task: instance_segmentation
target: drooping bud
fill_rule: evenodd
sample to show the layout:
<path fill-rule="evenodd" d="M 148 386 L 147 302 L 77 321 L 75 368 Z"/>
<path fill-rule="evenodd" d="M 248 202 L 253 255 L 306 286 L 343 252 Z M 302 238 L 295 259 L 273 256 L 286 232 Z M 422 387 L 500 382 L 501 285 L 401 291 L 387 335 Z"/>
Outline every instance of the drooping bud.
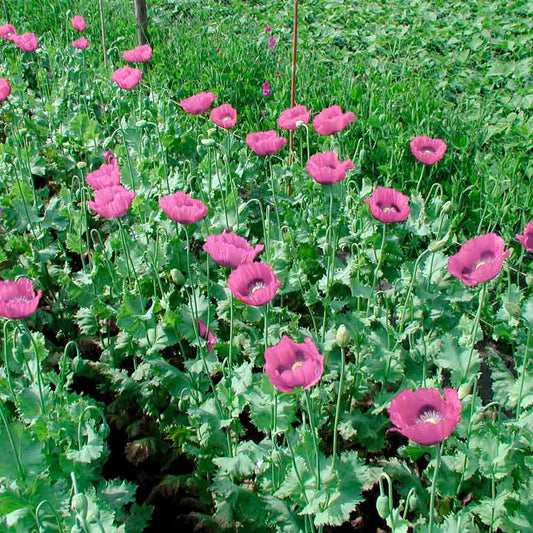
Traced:
<path fill-rule="evenodd" d="M 376 503 L 376 508 L 378 512 L 379 515 L 384 519 L 388 516 L 389 512 L 389 497 L 383 494 L 379 496 L 378 497 Z"/>
<path fill-rule="evenodd" d="M 350 340 L 350 335 L 345 325 L 341 324 L 338 329 L 336 335 L 336 342 L 339 347 L 343 348 L 347 346 Z"/>

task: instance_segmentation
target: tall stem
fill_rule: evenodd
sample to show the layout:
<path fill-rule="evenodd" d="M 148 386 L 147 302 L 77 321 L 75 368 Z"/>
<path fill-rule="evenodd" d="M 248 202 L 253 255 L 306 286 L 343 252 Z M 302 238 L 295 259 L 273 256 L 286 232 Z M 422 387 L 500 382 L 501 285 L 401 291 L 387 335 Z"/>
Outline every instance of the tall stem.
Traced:
<path fill-rule="evenodd" d="M 38 391 L 41 409 L 41 412 L 44 416 L 45 412 L 44 398 L 43 393 L 42 386 L 41 367 L 39 359 L 39 353 L 38 348 L 32 334 L 26 324 L 22 323 L 23 324 L 24 332 L 28 338 L 29 338 L 35 353 L 37 378 Z M 17 328 L 18 328 L 20 332 L 20 324 L 17 324 Z"/>
<path fill-rule="evenodd" d="M 320 461 L 318 444 L 315 423 L 314 414 L 312 409 L 311 404 L 310 394 L 308 390 L 305 390 L 305 395 L 310 427 L 312 436 L 313 443 L 315 451 L 316 471 L 316 487 L 319 492 L 321 485 Z"/>
<path fill-rule="evenodd" d="M 298 0 L 294 0 L 293 29 L 292 57 L 291 66 L 291 107 L 295 107 L 296 74 L 297 62 L 297 49 L 298 27 Z M 291 129 L 289 137 L 289 165 L 292 165 L 293 153 L 293 149 L 294 133 Z M 287 186 L 287 194 L 291 195 L 291 184 L 289 179 Z"/>
<path fill-rule="evenodd" d="M 107 56 L 106 45 L 105 26 L 104 21 L 103 4 L 102 0 L 98 0 L 99 6 L 100 19 L 101 33 L 101 38 L 103 55 L 104 63 L 104 67 L 107 68 Z"/>
<path fill-rule="evenodd" d="M 524 385 L 526 374 L 527 369 L 529 361 L 530 348 L 532 335 L 531 334 L 531 329 L 528 329 L 528 334 L 526 344 L 526 349 L 522 369 L 522 373 L 520 383 L 519 393 L 518 398 L 516 412 L 516 420 L 518 421 L 520 417 L 521 404 L 522 400 Z"/>
<path fill-rule="evenodd" d="M 344 348 L 340 346 L 341 362 L 341 366 L 338 392 L 335 415 L 334 426 L 333 439 L 332 466 L 332 470 L 334 470 L 337 458 L 338 444 L 338 426 L 340 415 L 340 411 L 342 396 L 342 392 L 344 380 L 345 366 L 345 359 Z"/>
<path fill-rule="evenodd" d="M 461 378 L 461 382 L 467 379 L 470 368 L 472 358 L 475 345 L 475 341 L 477 333 L 479 327 L 480 319 L 484 301 L 486 285 L 484 284 L 479 294 L 479 302 L 477 312 L 475 318 L 472 332 L 471 343 L 469 354 L 467 361 L 467 365 L 464 373 Z"/>
<path fill-rule="evenodd" d="M 329 304 L 329 294 L 331 271 L 334 263 L 335 245 L 335 237 L 332 238 L 333 226 L 333 194 L 331 190 L 329 190 L 330 195 L 329 210 L 328 227 L 326 231 L 327 251 L 328 257 L 326 276 L 326 290 L 324 306 L 324 311 L 322 329 L 322 342 L 325 341 L 327 319 L 327 315 Z"/>
<path fill-rule="evenodd" d="M 371 288 L 374 295 L 374 289 L 377 279 L 377 275 L 381 266 L 383 259 L 384 251 L 386 240 L 386 229 L 387 225 L 383 222 L 382 239 L 378 261 L 374 270 Z M 369 297 L 367 308 L 367 314 L 368 314 L 370 306 L 371 299 Z"/>
<path fill-rule="evenodd" d="M 16 461 L 20 476 L 24 482 L 26 478 L 26 474 L 21 462 L 17 447 L 16 447 L 11 430 L 4 412 L 3 404 L 0 404 L 0 416 L 4 424 L 7 434 L 11 449 Z"/>
<path fill-rule="evenodd" d="M 433 523 L 434 515 L 435 501 L 436 483 L 441 461 L 441 443 L 439 442 L 436 446 L 436 461 L 433 478 L 430 496 L 429 522 L 428 527 L 428 533 L 433 533 Z"/>

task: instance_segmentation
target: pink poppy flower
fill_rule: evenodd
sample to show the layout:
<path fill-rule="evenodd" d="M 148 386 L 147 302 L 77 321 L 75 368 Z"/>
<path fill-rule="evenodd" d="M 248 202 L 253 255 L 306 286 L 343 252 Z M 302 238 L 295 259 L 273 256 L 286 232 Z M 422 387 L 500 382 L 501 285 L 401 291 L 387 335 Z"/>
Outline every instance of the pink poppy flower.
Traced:
<path fill-rule="evenodd" d="M 420 136 L 412 139 L 410 143 L 411 152 L 416 159 L 423 164 L 430 165 L 435 163 L 442 159 L 446 151 L 447 147 L 446 143 L 440 139 L 435 139 L 424 136 Z"/>
<path fill-rule="evenodd" d="M 179 191 L 173 194 L 165 196 L 159 199 L 159 204 L 161 208 L 169 218 L 182 224 L 189 225 L 204 218 L 207 214 L 208 210 L 207 206 L 201 201 L 193 198 L 184 192 Z"/>
<path fill-rule="evenodd" d="M 187 98 L 180 101 L 179 104 L 185 112 L 196 115 L 201 114 L 208 110 L 214 101 L 215 101 L 216 97 L 212 92 L 202 92 Z"/>
<path fill-rule="evenodd" d="M 377 187 L 374 191 L 370 199 L 363 199 L 369 205 L 372 216 L 376 219 L 382 222 L 387 223 L 401 222 L 407 219 L 410 211 L 409 204 L 409 197 L 392 188 L 382 187 Z"/>
<path fill-rule="evenodd" d="M 263 96 L 269 96 L 271 92 L 271 87 L 269 82 L 267 81 L 265 81 L 262 85 L 262 92 Z"/>
<path fill-rule="evenodd" d="M 84 37 L 79 38 L 79 39 L 72 41 L 72 44 L 75 48 L 80 49 L 85 49 L 89 47 L 89 41 Z"/>
<path fill-rule="evenodd" d="M 112 162 L 112 160 L 116 158 L 116 156 L 113 150 L 109 149 L 102 154 L 102 156 L 104 159 L 106 164 L 108 164 Z"/>
<path fill-rule="evenodd" d="M 526 225 L 522 234 L 516 234 L 515 236 L 529 252 L 533 252 L 533 220 Z M 1 94 L 1 88 L 0 91 Z"/>
<path fill-rule="evenodd" d="M 468 240 L 462 245 L 459 251 L 448 259 L 448 264 L 447 269 L 452 275 L 460 280 L 467 286 L 475 286 L 479 283 L 485 282 L 493 278 L 499 274 L 503 265 L 503 261 L 509 256 L 510 250 L 505 251 L 505 242 L 501 237 L 493 233 L 487 233 Z"/>
<path fill-rule="evenodd" d="M 324 109 L 317 115 L 315 117 L 313 121 L 313 126 L 316 132 L 321 135 L 332 135 L 345 129 L 348 124 L 355 121 L 355 116 L 353 112 L 342 113 L 341 107 L 337 105 L 334 105 Z"/>
<path fill-rule="evenodd" d="M 11 319 L 25 318 L 34 313 L 37 308 L 43 291 L 39 290 L 35 293 L 33 285 L 33 281 L 27 278 L 22 278 L 16 281 L 0 281 L 0 316 Z"/>
<path fill-rule="evenodd" d="M 277 42 L 274 36 L 271 36 L 268 41 L 270 50 L 274 50 Z"/>
<path fill-rule="evenodd" d="M 271 155 L 277 152 L 287 143 L 287 139 L 277 136 L 275 129 L 264 132 L 259 132 L 251 133 L 246 136 L 246 143 L 250 149 L 260 156 Z"/>
<path fill-rule="evenodd" d="M 294 130 L 298 129 L 297 122 L 303 122 L 304 124 L 308 124 L 310 117 L 310 113 L 304 105 L 297 105 L 297 106 L 284 110 L 279 117 L 277 123 L 278 127 L 285 130 Z"/>
<path fill-rule="evenodd" d="M 264 28 L 265 33 L 268 33 L 272 32 L 272 27 L 271 27 L 267 25 L 265 25 Z"/>
<path fill-rule="evenodd" d="M 388 430 L 399 432 L 415 442 L 424 446 L 429 446 L 441 442 L 451 434 L 460 420 L 461 406 L 456 389 L 444 388 L 445 399 L 442 398 L 441 394 L 438 390 L 421 388 L 416 390 L 405 390 L 401 392 L 392 400 L 389 410 L 389 418 L 396 427 Z"/>
<path fill-rule="evenodd" d="M 143 63 L 148 61 L 152 59 L 152 48 L 147 44 L 145 44 L 123 52 L 122 56 L 125 61 L 133 63 Z"/>
<path fill-rule="evenodd" d="M 0 78 L 0 102 L 5 101 L 10 94 L 11 92 L 11 87 L 9 81 L 5 78 Z"/>
<path fill-rule="evenodd" d="M 318 351 L 311 338 L 307 337 L 303 343 L 296 343 L 284 334 L 280 341 L 275 345 L 266 349 L 264 354 L 265 360 L 264 369 L 269 378 L 270 383 L 282 392 L 292 392 L 295 387 L 302 387 L 305 391 L 319 382 L 324 370 L 324 358 Z"/>
<path fill-rule="evenodd" d="M 214 261 L 220 265 L 227 267 L 235 268 L 241 264 L 252 262 L 259 253 L 264 249 L 264 245 L 260 244 L 254 247 L 249 244 L 247 240 L 239 236 L 232 232 L 225 232 L 218 235 L 208 235 L 206 242 L 203 246 L 203 250 L 209 254 Z"/>
<path fill-rule="evenodd" d="M 136 194 L 119 185 L 112 185 L 114 186 L 106 187 L 95 191 L 94 201 L 87 201 L 87 205 L 94 211 L 105 218 L 120 218 L 126 214 Z"/>
<path fill-rule="evenodd" d="M 218 341 L 214 334 L 210 330 L 208 333 L 206 324 L 200 319 L 198 319 L 198 335 L 207 341 L 207 350 L 208 352 L 212 351 L 214 346 Z"/>
<path fill-rule="evenodd" d="M 274 297 L 279 287 L 283 284 L 283 280 L 278 281 L 276 276 L 269 264 L 258 262 L 240 264 L 236 269 L 231 272 L 228 278 L 227 285 L 231 292 L 237 299 L 246 304 L 252 306 L 261 306 L 271 301 Z"/>
<path fill-rule="evenodd" d="M 96 190 L 100 190 L 109 187 L 120 185 L 120 173 L 117 161 L 116 159 L 112 159 L 110 163 L 102 165 L 96 170 L 90 173 L 86 177 L 86 181 L 89 186 Z"/>
<path fill-rule="evenodd" d="M 211 120 L 217 125 L 225 129 L 229 129 L 235 125 L 237 121 L 237 111 L 229 104 L 224 104 L 215 108 L 211 111 L 210 116 Z"/>
<path fill-rule="evenodd" d="M 5 24 L 5 25 L 0 26 L 0 38 L 4 39 L 5 40 L 12 41 L 17 34 L 17 32 L 13 25 L 9 24 Z"/>
<path fill-rule="evenodd" d="M 14 36 L 12 39 L 15 45 L 25 52 L 33 52 L 39 47 L 37 39 L 35 33 L 24 33 L 26 34 L 18 35 Z"/>
<path fill-rule="evenodd" d="M 81 16 L 79 15 L 75 15 L 71 20 L 71 25 L 74 30 L 81 32 L 85 31 L 86 27 L 87 27 L 85 19 Z"/>
<path fill-rule="evenodd" d="M 137 86 L 143 74 L 141 70 L 127 66 L 115 69 L 111 79 L 117 84 L 119 88 L 128 90 L 132 89 Z"/>
<path fill-rule="evenodd" d="M 330 185 L 345 179 L 347 170 L 356 168 L 351 160 L 340 162 L 336 154 L 332 151 L 328 151 L 328 152 L 316 154 L 310 157 L 307 163 L 306 170 L 317 183 L 325 185 Z"/>

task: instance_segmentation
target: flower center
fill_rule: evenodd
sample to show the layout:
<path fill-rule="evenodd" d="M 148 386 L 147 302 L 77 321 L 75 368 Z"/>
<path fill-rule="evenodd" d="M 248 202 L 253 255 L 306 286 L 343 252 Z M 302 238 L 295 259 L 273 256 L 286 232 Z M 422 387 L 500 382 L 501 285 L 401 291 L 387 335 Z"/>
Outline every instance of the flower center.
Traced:
<path fill-rule="evenodd" d="M 396 205 L 391 205 L 389 206 L 384 206 L 382 209 L 382 211 L 386 213 L 387 212 L 391 211 L 394 212 L 398 212 L 400 211 Z"/>
<path fill-rule="evenodd" d="M 227 122 L 227 121 L 231 121 L 232 120 L 232 116 L 228 115 L 226 115 L 222 117 L 222 121 Z"/>
<path fill-rule="evenodd" d="M 291 370 L 294 371 L 298 368 L 304 365 L 304 361 L 298 360 L 300 361 L 297 361 L 292 365 Z"/>
<path fill-rule="evenodd" d="M 253 295 L 256 291 L 265 287 L 266 286 L 265 282 L 261 279 L 255 279 L 248 284 L 247 293 L 248 297 L 249 296 Z"/>
<path fill-rule="evenodd" d="M 494 258 L 494 253 L 491 251 L 487 251 L 482 253 L 480 258 L 473 267 L 473 270 L 476 270 L 485 264 L 493 260 Z"/>
<path fill-rule="evenodd" d="M 420 151 L 426 154 L 435 154 L 435 150 L 433 147 L 429 146 L 423 146 Z"/>
<path fill-rule="evenodd" d="M 420 408 L 416 423 L 430 423 L 435 425 L 442 421 L 444 418 L 442 414 L 431 406 L 426 406 L 421 409 Z"/>

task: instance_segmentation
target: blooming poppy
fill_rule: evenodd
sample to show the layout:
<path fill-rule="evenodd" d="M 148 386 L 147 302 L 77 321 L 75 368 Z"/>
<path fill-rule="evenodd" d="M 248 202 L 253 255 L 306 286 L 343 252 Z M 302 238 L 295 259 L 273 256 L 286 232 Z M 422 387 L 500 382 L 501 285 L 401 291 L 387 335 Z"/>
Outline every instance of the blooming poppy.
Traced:
<path fill-rule="evenodd" d="M 275 37 L 273 36 L 271 36 L 268 41 L 269 42 L 269 46 L 270 50 L 274 50 L 277 42 Z"/>
<path fill-rule="evenodd" d="M 262 85 L 262 92 L 263 96 L 269 96 L 271 92 L 271 87 L 269 82 L 267 81 L 265 81 Z"/>
<path fill-rule="evenodd" d="M 193 198 L 184 192 L 179 191 L 173 194 L 165 196 L 159 199 L 159 204 L 161 208 L 169 218 L 182 224 L 189 225 L 204 218 L 207 214 L 208 210 L 207 206 L 201 201 Z"/>
<path fill-rule="evenodd" d="M 96 170 L 90 173 L 86 177 L 86 181 L 88 185 L 97 190 L 118 185 L 120 185 L 120 172 L 116 158 L 112 158 L 110 163 L 102 165 Z"/>
<path fill-rule="evenodd" d="M 0 26 L 0 38 L 4 39 L 5 40 L 12 41 L 17 34 L 17 32 L 13 25 L 9 24 L 5 24 L 5 25 Z"/>
<path fill-rule="evenodd" d="M 389 418 L 396 427 L 389 430 L 398 432 L 419 444 L 429 446 L 441 442 L 451 434 L 460 420 L 461 406 L 456 389 L 444 388 L 445 399 L 442 398 L 441 394 L 438 390 L 421 388 L 416 390 L 405 390 L 401 392 L 392 400 L 389 410 Z"/>
<path fill-rule="evenodd" d="M 136 194 L 119 185 L 114 185 L 112 186 L 96 190 L 94 198 L 94 201 L 87 201 L 87 205 L 94 211 L 105 218 L 120 218 L 126 214 Z"/>
<path fill-rule="evenodd" d="M 75 48 L 80 49 L 85 49 L 89 47 L 89 41 L 84 37 L 79 38 L 79 39 L 72 41 L 72 44 Z"/>
<path fill-rule="evenodd" d="M 25 52 L 31 52 L 35 51 L 38 47 L 38 42 L 35 33 L 26 33 L 21 35 L 15 35 L 12 39 L 15 45 Z"/>
<path fill-rule="evenodd" d="M 328 152 L 316 154 L 310 157 L 307 163 L 306 170 L 317 183 L 325 185 L 330 185 L 336 182 L 342 181 L 346 176 L 346 171 L 355 167 L 351 160 L 340 162 L 336 154 L 332 151 L 328 151 Z"/>
<path fill-rule="evenodd" d="M 112 76 L 112 80 L 117 84 L 119 88 L 128 90 L 132 89 L 136 87 L 143 75 L 142 71 L 136 68 L 125 66 L 115 70 Z"/>
<path fill-rule="evenodd" d="M 133 63 L 143 63 L 148 61 L 152 59 L 152 48 L 147 44 L 141 45 L 129 50 L 123 52 L 122 56 L 125 61 Z"/>
<path fill-rule="evenodd" d="M 533 220 L 526 225 L 522 234 L 516 234 L 515 236 L 529 252 L 533 252 Z"/>
<path fill-rule="evenodd" d="M 272 32 L 272 27 L 268 26 L 270 25 L 265 25 L 264 28 L 265 33 L 269 33 Z"/>
<path fill-rule="evenodd" d="M 11 319 L 25 318 L 32 314 L 37 309 L 42 293 L 41 289 L 35 293 L 33 285 L 33 281 L 27 278 L 21 278 L 16 281 L 0 281 L 0 316 Z"/>
<path fill-rule="evenodd" d="M 0 102 L 5 101 L 10 94 L 11 92 L 11 87 L 9 81 L 5 78 L 0 78 Z"/>
<path fill-rule="evenodd" d="M 353 112 L 342 113 L 341 107 L 337 105 L 334 105 L 324 109 L 316 115 L 313 121 L 313 126 L 316 132 L 321 135 L 332 135 L 345 129 L 348 124 L 355 121 L 355 116 Z"/>
<path fill-rule="evenodd" d="M 206 240 L 203 246 L 203 250 L 209 254 L 215 262 L 222 266 L 235 268 L 241 264 L 252 262 L 259 253 L 264 249 L 264 245 L 260 244 L 254 247 L 249 244 L 247 240 L 239 236 L 232 232 L 225 232 L 218 235 L 209 235 Z"/>
<path fill-rule="evenodd" d="M 111 161 L 117 157 L 112 149 L 107 149 L 102 155 L 102 156 L 104 159 L 106 164 L 113 162 Z"/>
<path fill-rule="evenodd" d="M 85 19 L 81 16 L 79 15 L 75 15 L 71 20 L 71 25 L 74 30 L 81 32 L 85 31 L 86 27 L 87 27 Z"/>
<path fill-rule="evenodd" d="M 370 199 L 363 199 L 369 205 L 372 216 L 381 222 L 388 223 L 400 222 L 406 220 L 409 215 L 410 210 L 409 205 L 409 197 L 392 188 L 382 187 L 377 187 L 374 191 Z"/>
<path fill-rule="evenodd" d="M 413 155 L 418 161 L 424 164 L 429 165 L 433 164 L 442 159 L 446 151 L 447 147 L 446 143 L 440 139 L 435 139 L 424 136 L 420 136 L 412 139 L 410 143 L 410 148 Z"/>
<path fill-rule="evenodd" d="M 268 376 L 271 384 L 283 392 L 292 392 L 295 387 L 302 387 L 305 391 L 319 382 L 324 370 L 324 358 L 318 351 L 311 338 L 307 337 L 303 343 L 295 343 L 289 336 L 283 335 L 280 341 L 275 345 L 266 349 L 264 354 L 265 360 L 264 369 Z"/>
<path fill-rule="evenodd" d="M 285 130 L 294 130 L 298 129 L 297 123 L 302 122 L 306 125 L 309 121 L 310 117 L 310 113 L 304 105 L 298 105 L 291 108 L 284 110 L 279 117 L 277 123 L 278 127 Z"/>
<path fill-rule="evenodd" d="M 257 132 L 248 134 L 245 141 L 248 147 L 258 155 L 262 156 L 271 155 L 277 152 L 287 143 L 287 139 L 277 136 L 275 129 L 264 132 Z"/>
<path fill-rule="evenodd" d="M 231 292 L 237 299 L 246 304 L 253 306 L 261 306 L 271 301 L 274 297 L 279 287 L 283 284 L 283 280 L 278 281 L 276 276 L 269 264 L 258 262 L 240 264 L 236 269 L 231 272 L 228 278 L 227 285 Z"/>
<path fill-rule="evenodd" d="M 448 264 L 447 269 L 452 275 L 460 280 L 467 286 L 475 286 L 480 283 L 490 280 L 499 274 L 503 265 L 503 261 L 509 256 L 510 250 L 505 251 L 505 242 L 499 235 L 492 233 L 487 233 L 468 240 L 461 246 L 460 251 L 448 258 Z"/>
<path fill-rule="evenodd" d="M 211 106 L 214 101 L 215 101 L 216 97 L 212 92 L 202 92 L 187 98 L 180 101 L 179 104 L 185 112 L 196 115 L 201 114 L 208 110 Z"/>
<path fill-rule="evenodd" d="M 198 335 L 207 341 L 207 350 L 208 352 L 212 351 L 214 346 L 218 341 L 214 334 L 210 331 L 208 331 L 205 323 L 199 318 L 197 322 L 198 326 Z"/>
<path fill-rule="evenodd" d="M 235 125 L 237 121 L 237 111 L 229 104 L 224 104 L 215 108 L 211 111 L 210 116 L 211 120 L 217 125 L 225 129 L 229 129 Z"/>

